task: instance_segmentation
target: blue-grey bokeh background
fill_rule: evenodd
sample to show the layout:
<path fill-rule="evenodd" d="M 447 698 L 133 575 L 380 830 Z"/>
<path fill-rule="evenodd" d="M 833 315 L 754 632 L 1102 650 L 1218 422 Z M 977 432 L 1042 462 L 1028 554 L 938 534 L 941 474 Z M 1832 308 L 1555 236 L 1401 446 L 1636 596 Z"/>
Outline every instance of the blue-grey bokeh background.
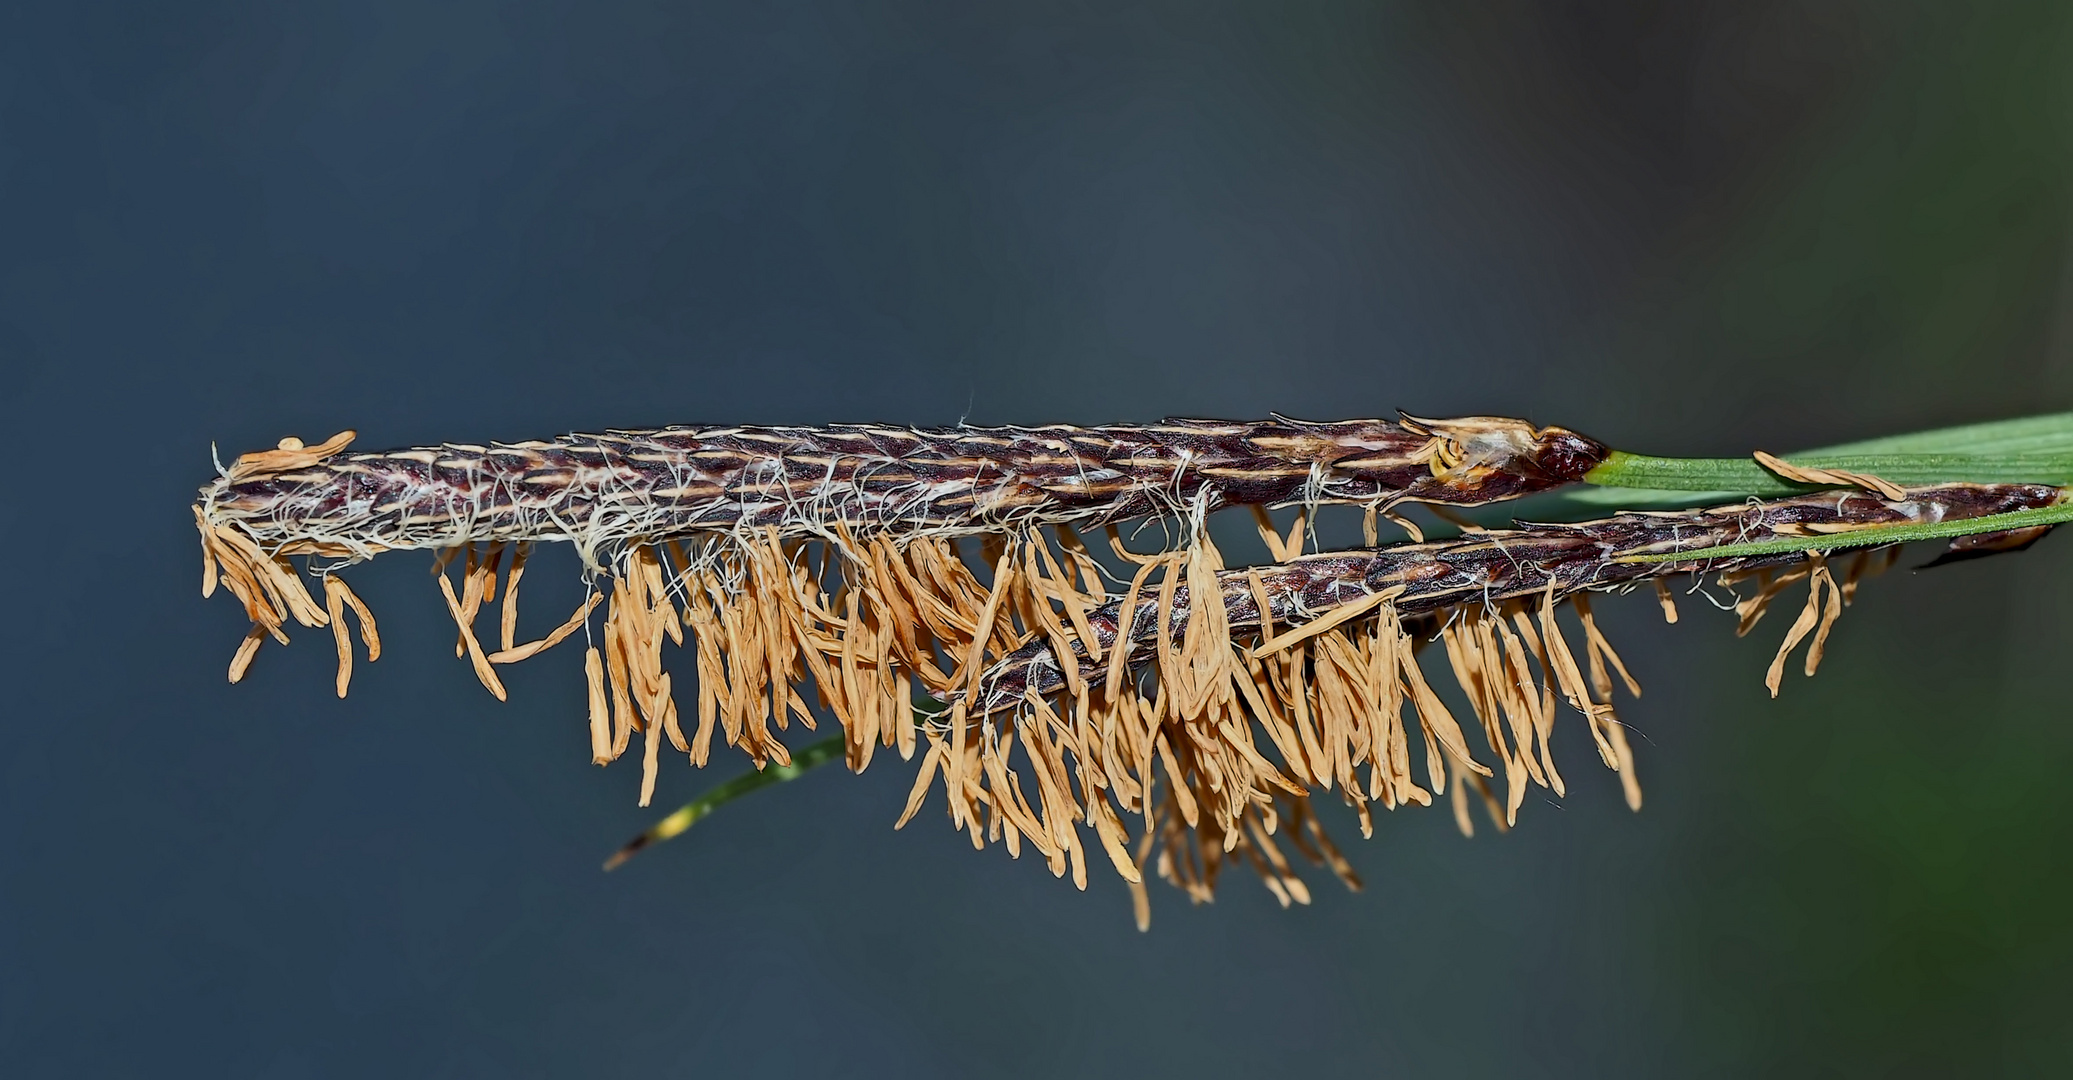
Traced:
<path fill-rule="evenodd" d="M 492 702 L 461 663 L 421 562 L 385 558 L 353 578 L 380 616 L 389 653 L 334 701 L 324 634 L 266 651 L 246 685 L 222 682 L 244 620 L 227 600 L 202 603 L 188 505 L 210 458 L 355 426 L 368 447 L 694 421 L 980 423 L 1486 412 L 1564 423 L 1641 452 L 1742 454 L 2072 406 L 2072 9 L 2062 4 L 1775 3 L 854 5 L 807 3 L 17 3 L 0 16 L 0 384 L 7 430 L 0 725 L 0 1071 L 10 1076 L 1337 1075 L 1707 1075 L 2052 1071 L 2073 1050 L 2065 669 L 2073 583 L 2061 548 L 1874 583 L 1842 627 L 1823 674 L 1767 701 L 1759 682 L 1774 628 L 1742 641 L 1703 607 L 1664 631 L 1646 600 L 1606 604 L 1649 694 L 1632 708 L 1650 804 L 1636 817 L 1572 735 L 1569 799 L 1534 798 L 1513 835 L 1460 840 L 1444 813 L 1398 813 L 1350 852 L 1371 886 L 1286 914 L 1247 879 L 1201 910 L 1156 885 L 1153 933 L 1135 934 L 1121 886 L 1099 875 L 1086 896 L 995 849 L 977 855 L 933 814 L 893 834 L 906 770 L 827 771 L 741 804 L 610 877 L 598 859 L 653 818 L 634 806 L 637 771 L 586 766 L 579 663 L 564 654 L 511 669 L 512 702 Z M 528 581 L 530 620 L 544 624 L 578 587 L 543 560 Z M 669 768 L 658 802 L 673 806 L 717 777 Z"/>

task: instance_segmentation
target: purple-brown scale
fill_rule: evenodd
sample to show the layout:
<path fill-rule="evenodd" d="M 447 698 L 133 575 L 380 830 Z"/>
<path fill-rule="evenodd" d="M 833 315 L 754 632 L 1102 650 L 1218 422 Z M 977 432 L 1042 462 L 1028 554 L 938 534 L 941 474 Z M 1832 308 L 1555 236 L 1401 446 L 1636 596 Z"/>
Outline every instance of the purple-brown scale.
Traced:
<path fill-rule="evenodd" d="M 551 441 L 485 446 L 450 445 L 384 453 L 339 455 L 285 472 L 226 478 L 203 490 L 205 513 L 238 523 L 268 550 L 321 536 L 389 548 L 434 547 L 488 539 L 578 539 L 607 507 L 629 519 L 624 529 L 652 539 L 742 527 L 778 526 L 790 535 L 820 534 L 840 523 L 857 533 L 929 530 L 984 533 L 1014 522 L 1100 524 L 1203 507 L 1416 501 L 1474 506 L 1575 482 L 1610 451 L 1575 432 L 1495 418 L 1308 423 L 1277 418 L 1259 422 L 1173 420 L 1150 426 L 907 429 L 876 426 L 679 428 L 568 436 Z"/>

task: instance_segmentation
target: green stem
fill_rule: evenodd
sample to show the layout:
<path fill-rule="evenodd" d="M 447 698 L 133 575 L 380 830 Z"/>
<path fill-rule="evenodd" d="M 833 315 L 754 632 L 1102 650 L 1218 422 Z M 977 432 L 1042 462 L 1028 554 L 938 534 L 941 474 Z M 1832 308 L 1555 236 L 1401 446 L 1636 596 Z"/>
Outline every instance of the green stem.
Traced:
<path fill-rule="evenodd" d="M 1839 533 L 1779 538 L 1757 542 L 1723 545 L 1682 552 L 1618 557 L 1612 561 L 1626 563 L 1685 562 L 1889 544 L 1999 532 L 2073 521 L 2073 502 L 2053 506 L 1966 519 L 1869 527 Z"/>
<path fill-rule="evenodd" d="M 722 782 L 669 815 L 625 845 L 604 862 L 604 870 L 613 870 L 645 847 L 674 838 L 723 805 L 759 789 L 796 778 L 815 767 L 842 756 L 846 737 L 838 733 L 791 752 L 790 764 L 770 767 Z M 942 716 L 947 707 L 931 698 L 917 695 L 914 704 L 917 722 L 925 724 Z"/>
<path fill-rule="evenodd" d="M 603 868 L 609 872 L 643 848 L 675 837 L 722 805 L 758 789 L 797 778 L 805 772 L 842 755 L 845 741 L 843 735 L 833 735 L 792 752 L 790 764 L 771 766 L 721 783 L 666 817 L 631 841 L 605 861 Z"/>
<path fill-rule="evenodd" d="M 2002 455 L 1948 454 L 1828 454 L 1814 453 L 1793 455 L 1789 461 L 1796 466 L 1870 474 L 1906 487 L 1958 482 L 2073 484 L 2073 456 L 2062 453 Z M 1819 490 L 1818 486 L 1787 482 L 1750 459 L 1694 459 L 1653 457 L 1616 451 L 1584 477 L 1586 482 L 1603 487 L 1730 493 L 1734 495 L 1773 498 Z"/>
<path fill-rule="evenodd" d="M 2073 413 L 2061 413 L 1926 431 L 1807 450 L 1785 456 L 1793 465 L 1868 473 L 1904 486 L 1959 482 L 2026 482 L 2073 485 Z M 1813 490 L 1781 479 L 1748 458 L 1716 459 L 1662 458 L 1616 451 L 1584 477 L 1588 483 L 1603 487 L 1650 489 L 1657 492 L 1699 492 L 1728 497 L 1775 497 Z"/>

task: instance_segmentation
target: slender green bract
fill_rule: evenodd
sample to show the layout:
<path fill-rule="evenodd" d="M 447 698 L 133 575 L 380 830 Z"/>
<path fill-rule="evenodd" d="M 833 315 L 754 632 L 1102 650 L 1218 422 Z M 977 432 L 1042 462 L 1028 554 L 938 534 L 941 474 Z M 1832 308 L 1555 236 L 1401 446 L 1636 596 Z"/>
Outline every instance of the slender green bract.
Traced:
<path fill-rule="evenodd" d="M 1871 474 L 1903 486 L 1925 486 L 1951 482 L 2073 484 L 2073 453 L 1992 455 L 1966 454 L 1836 454 L 1818 452 L 1792 455 L 1789 459 L 1796 466 Z M 1669 491 L 1721 493 L 1770 498 L 1784 497 L 1819 490 L 1818 486 L 1786 481 L 1749 459 L 1689 459 L 1650 457 L 1614 451 L 1606 461 L 1586 474 L 1586 482 L 1603 487 L 1640 488 Z"/>
<path fill-rule="evenodd" d="M 2055 506 L 1958 520 L 1867 527 L 1839 533 L 1779 538 L 1764 541 L 1711 547 L 1682 552 L 1618 557 L 1611 561 L 1626 563 L 1684 562 L 1895 544 L 1924 540 L 1984 534 L 2073 521 L 2073 502 Z"/>
<path fill-rule="evenodd" d="M 1906 487 L 1955 482 L 2073 484 L 2073 412 L 1968 425 L 1805 450 L 1781 455 L 1794 465 L 1873 474 Z M 1647 510 L 1716 505 L 1754 496 L 1770 499 L 1819 489 L 1786 481 L 1747 458 L 1703 459 L 1657 457 L 1616 451 L 1585 476 L 1590 487 L 1542 496 L 1519 507 L 1521 518 L 1556 521 L 1570 514 L 1585 516 L 1611 509 Z"/>

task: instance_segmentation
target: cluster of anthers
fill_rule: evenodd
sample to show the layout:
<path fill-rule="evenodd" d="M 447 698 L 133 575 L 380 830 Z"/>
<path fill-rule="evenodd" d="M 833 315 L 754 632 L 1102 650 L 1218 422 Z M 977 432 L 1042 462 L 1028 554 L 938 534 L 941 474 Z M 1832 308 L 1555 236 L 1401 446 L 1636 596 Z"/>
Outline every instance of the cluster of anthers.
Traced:
<path fill-rule="evenodd" d="M 1799 582 L 1808 596 L 1767 677 L 1774 695 L 1790 651 L 1811 637 L 1804 668 L 1811 675 L 1862 574 L 1882 568 L 1896 548 L 1857 552 L 1843 572 L 1806 552 L 1709 559 L 1706 548 L 1793 535 L 1987 515 L 2054 503 L 2059 489 L 2041 485 L 1947 485 L 1906 491 L 1860 474 L 1820 473 L 1766 462 L 1786 479 L 1841 488 L 1771 502 L 1422 538 L 1392 510 L 1407 502 L 1470 507 L 1575 482 L 1610 452 L 1594 440 L 1516 421 L 1167 422 L 1158 426 L 908 429 L 876 427 L 671 429 L 491 445 L 344 454 L 351 432 L 313 447 L 289 440 L 223 469 L 194 508 L 205 554 L 204 595 L 220 580 L 240 599 L 254 625 L 230 664 L 238 682 L 267 638 L 286 641 L 284 625 L 330 626 L 338 649 L 337 693 L 345 695 L 353 665 L 345 612 L 357 618 L 368 660 L 381 650 L 373 617 L 339 571 L 394 549 L 436 550 L 436 571 L 457 646 L 486 688 L 504 698 L 497 671 L 584 632 L 592 759 L 604 764 L 642 743 L 641 804 L 651 800 L 664 741 L 702 767 L 717 737 L 762 767 L 791 760 L 780 733 L 831 713 L 845 732 L 845 757 L 860 772 L 881 747 L 921 761 L 902 826 L 940 789 L 953 826 L 1018 855 L 1029 846 L 1055 873 L 1086 887 L 1088 834 L 1131 888 L 1142 925 L 1147 871 L 1209 899 L 1221 870 L 1235 861 L 1256 870 L 1282 904 L 1310 896 L 1281 848 L 1282 840 L 1353 887 L 1359 880 L 1320 826 L 1310 798 L 1335 790 L 1372 833 L 1372 806 L 1426 805 L 1447 796 L 1463 833 L 1479 800 L 1498 829 L 1513 824 L 1530 785 L 1566 793 L 1550 742 L 1558 711 L 1579 715 L 1630 806 L 1640 807 L 1633 755 L 1611 697 L 1641 690 L 1593 618 L 1587 594 L 1649 583 L 1675 622 L 1667 578 L 1710 572 L 1746 594 L 1736 604 L 1746 634 L 1780 593 Z M 517 641 L 517 596 L 532 545 L 568 541 L 587 566 L 586 601 L 547 636 Z M 1250 506 L 1274 561 L 1229 569 L 1208 534 L 1208 515 L 1221 507 Z M 1367 548 L 1305 554 L 1307 521 L 1327 502 L 1367 508 Z M 1164 520 L 1180 542 L 1153 553 L 1131 551 L 1118 524 Z M 1468 723 L 1442 699 L 1420 654 L 1441 654 L 1467 708 Z M 695 703 L 665 669 L 663 641 L 691 652 Z M 1411 544 L 1378 545 L 1378 518 L 1413 530 Z M 316 603 L 290 557 L 306 556 L 326 602 Z M 501 602 L 494 651 L 476 627 Z M 1285 535 L 1266 508 L 1299 506 Z M 1081 537 L 1090 528 L 1106 533 L 1105 561 Z"/>

